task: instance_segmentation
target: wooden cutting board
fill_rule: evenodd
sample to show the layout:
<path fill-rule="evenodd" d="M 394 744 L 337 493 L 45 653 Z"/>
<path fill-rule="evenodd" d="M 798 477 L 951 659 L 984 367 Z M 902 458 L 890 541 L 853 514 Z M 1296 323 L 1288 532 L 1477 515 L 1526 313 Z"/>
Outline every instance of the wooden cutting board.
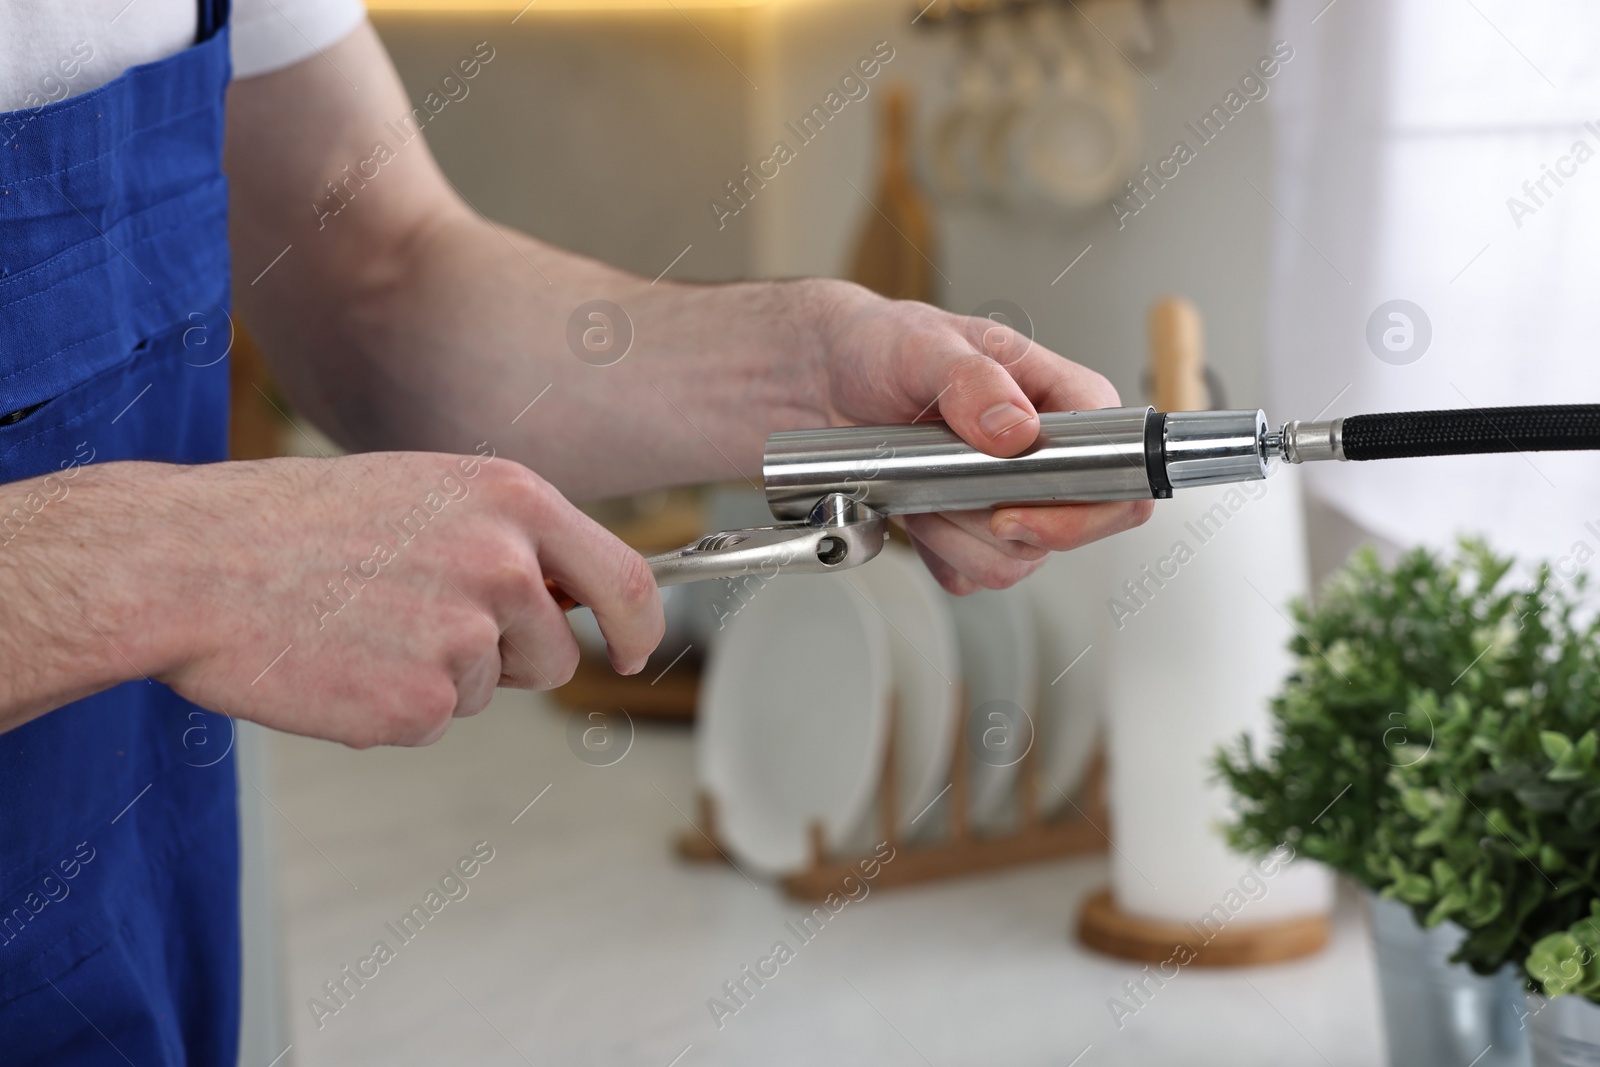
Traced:
<path fill-rule="evenodd" d="M 937 252 L 930 204 L 916 183 L 912 170 L 911 98 L 909 90 L 901 83 L 886 89 L 879 135 L 879 168 L 872 190 L 866 191 L 873 204 L 865 209 L 863 223 L 854 251 L 848 277 L 885 297 L 934 302 L 934 283 Z"/>

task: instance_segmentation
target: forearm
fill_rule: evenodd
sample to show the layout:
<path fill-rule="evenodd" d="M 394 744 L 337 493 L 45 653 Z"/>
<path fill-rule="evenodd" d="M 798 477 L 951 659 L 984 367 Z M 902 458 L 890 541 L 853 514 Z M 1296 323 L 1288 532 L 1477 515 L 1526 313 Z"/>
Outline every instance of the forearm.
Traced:
<path fill-rule="evenodd" d="M 132 679 L 154 676 L 170 665 L 169 644 L 175 621 L 167 607 L 172 598 L 154 595 L 157 588 L 181 585 L 175 566 L 189 552 L 175 536 L 164 541 L 172 556 L 164 562 L 151 556 L 157 546 L 140 532 L 145 514 L 164 505 L 150 490 L 180 468 L 138 462 L 72 468 L 69 472 L 0 485 L 0 717 L 0 733 L 63 704 Z"/>
<path fill-rule="evenodd" d="M 771 429 L 817 423 L 825 417 L 824 377 L 815 330 L 817 304 L 839 299 L 850 288 L 831 281 L 690 287 L 638 278 L 486 222 L 458 198 L 417 136 L 375 163 L 375 142 L 395 142 L 384 120 L 406 111 L 407 101 L 369 26 L 331 49 L 333 59 L 362 84 L 357 98 L 330 65 L 315 60 L 234 86 L 230 98 L 228 165 L 234 196 L 233 240 L 240 267 L 239 306 L 298 409 L 353 449 L 400 447 L 467 451 L 484 439 L 580 499 L 694 480 L 758 478 L 762 440 Z M 603 299 L 622 308 L 634 337 L 625 357 L 606 367 L 583 361 L 568 342 L 569 322 L 581 304 Z"/>
<path fill-rule="evenodd" d="M 363 287 L 324 278 L 309 284 L 297 306 L 312 313 L 274 318 L 262 327 L 274 349 L 296 351 L 304 379 L 291 385 L 297 404 L 349 447 L 470 451 L 480 440 L 531 466 L 573 498 L 604 496 L 683 482 L 759 477 L 762 442 L 770 430 L 825 420 L 823 372 L 809 322 L 816 321 L 814 304 L 829 299 L 827 283 L 755 283 L 721 286 L 654 285 L 463 213 L 421 234 L 391 276 Z M 593 299 L 615 304 L 625 317 L 581 318 L 573 339 L 573 311 Z M 594 352 L 584 346 L 585 329 L 600 347 Z"/>

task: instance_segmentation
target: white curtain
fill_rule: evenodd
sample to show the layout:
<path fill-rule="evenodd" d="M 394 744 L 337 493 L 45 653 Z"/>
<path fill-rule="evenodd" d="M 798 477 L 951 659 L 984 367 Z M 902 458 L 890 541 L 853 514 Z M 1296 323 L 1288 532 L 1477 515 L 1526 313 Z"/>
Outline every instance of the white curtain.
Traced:
<path fill-rule="evenodd" d="M 1296 50 L 1274 89 L 1278 168 L 1271 198 L 1280 215 L 1274 234 L 1268 350 L 1272 418 L 1313 419 L 1380 411 L 1600 401 L 1600 5 L 1575 0 L 1333 0 L 1279 0 L 1274 34 Z M 1600 551 L 1600 457 L 1592 452 L 1311 464 L 1306 469 L 1308 491 L 1396 543 L 1447 544 L 1459 532 L 1478 533 L 1525 558 L 1560 558 Z M 1417 304 L 1431 323 L 1431 341 L 1424 354 L 1368 347 L 1368 321 L 1380 306 L 1395 299 Z M 1383 328 L 1405 330 L 1403 321 L 1384 318 Z"/>

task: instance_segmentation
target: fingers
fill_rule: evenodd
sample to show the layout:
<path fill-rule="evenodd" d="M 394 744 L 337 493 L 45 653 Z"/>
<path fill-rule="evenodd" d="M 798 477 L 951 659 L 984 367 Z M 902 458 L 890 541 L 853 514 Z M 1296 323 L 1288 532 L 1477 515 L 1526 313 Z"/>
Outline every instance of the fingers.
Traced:
<path fill-rule="evenodd" d="M 1035 571 L 1050 552 L 1070 550 L 1144 523 L 1153 511 L 1153 500 L 1040 507 L 1011 507 L 990 512 L 972 511 L 898 517 L 918 551 L 942 586 L 956 595 L 965 595 L 979 588 L 1006 588 Z"/>
<path fill-rule="evenodd" d="M 919 391 L 935 397 L 940 417 L 969 444 L 995 456 L 1012 456 L 1023 450 L 1037 437 L 1039 425 L 1036 409 L 1019 383 L 999 362 L 972 347 L 922 356 L 918 361 L 918 371 L 924 380 Z"/>
<path fill-rule="evenodd" d="M 995 456 L 1013 456 L 1033 443 L 1039 429 L 1038 410 L 1086 410 L 1117 406 L 1121 401 L 1108 380 L 1096 372 L 1065 359 L 1008 326 L 984 318 L 966 318 L 960 328 L 964 344 L 933 355 L 920 351 L 915 354 L 919 393 L 936 397 L 940 416 L 967 442 Z"/>
<path fill-rule="evenodd" d="M 541 577 L 537 594 L 538 620 L 548 620 L 547 612 L 561 618 L 560 629 L 571 640 L 570 626 L 541 579 L 552 578 L 561 589 L 592 610 L 605 637 L 611 664 L 621 674 L 634 674 L 642 669 L 664 634 L 664 617 L 659 590 L 645 560 L 603 527 L 557 496 L 557 506 L 544 508 L 544 518 L 535 534 Z M 571 667 L 560 672 L 558 685 L 571 675 Z"/>
<path fill-rule="evenodd" d="M 1154 501 L 1137 501 L 1079 504 L 1044 507 L 1012 507 L 996 509 L 987 516 L 988 528 L 992 536 L 1002 541 L 1012 541 L 1035 547 L 1042 551 L 1064 551 L 1076 548 L 1145 523 L 1153 512 Z"/>
<path fill-rule="evenodd" d="M 579 648 L 564 611 L 546 591 L 543 580 L 528 580 L 520 606 L 505 613 L 509 623 L 499 637 L 500 673 L 498 684 L 512 688 L 547 690 L 563 685 L 572 677 L 579 660 Z"/>
<path fill-rule="evenodd" d="M 1023 539 L 1001 537 L 991 527 L 991 510 L 973 510 L 941 513 L 945 518 L 965 534 L 1005 555 L 1022 562 L 1033 562 L 1044 559 L 1049 553 L 1049 548 L 1032 544 Z"/>
<path fill-rule="evenodd" d="M 1053 411 L 1090 410 L 1119 406 L 1121 402 L 1117 391 L 1104 376 L 1093 370 L 1071 361 L 1036 343 L 1032 343 L 1024 355 L 1005 364 L 1005 368 L 1040 410 Z"/>
<path fill-rule="evenodd" d="M 640 672 L 665 631 L 660 595 L 648 566 L 640 555 L 570 503 L 540 477 L 521 465 L 501 460 L 492 469 L 499 517 L 510 522 L 512 542 L 494 572 L 483 576 L 491 611 L 500 631 L 501 685 L 550 690 L 569 681 L 580 656 L 560 598 L 563 593 L 592 609 L 605 638 L 612 667 L 623 674 Z"/>
<path fill-rule="evenodd" d="M 945 317 L 937 328 L 913 332 L 893 371 L 912 397 L 929 397 L 946 423 L 968 443 L 994 456 L 1012 456 L 1031 446 L 1038 436 L 1040 411 L 1091 410 L 1119 406 L 1120 397 L 1105 376 L 1063 358 L 1002 323 L 988 319 Z M 1009 586 L 1036 569 L 1050 550 L 1069 550 L 1143 523 L 1151 515 L 1152 503 L 1140 502 L 1035 507 L 905 517 L 903 525 L 934 576 L 953 594 Z"/>
<path fill-rule="evenodd" d="M 998 539 L 986 531 L 979 535 L 969 532 L 945 514 L 904 515 L 904 526 L 927 561 L 930 553 L 943 565 L 929 567 L 948 591 L 962 595 L 978 588 L 1004 588 L 1014 584 L 1038 568 L 1047 553 L 1023 544 L 1002 547 Z M 952 582 L 952 576 L 959 576 L 964 582 Z M 1024 554 L 1033 558 L 1019 558 Z"/>
<path fill-rule="evenodd" d="M 964 596 L 972 594 L 980 588 L 976 583 L 960 574 L 913 534 L 908 529 L 907 533 L 914 549 L 932 574 L 942 587 L 953 595 Z"/>
<path fill-rule="evenodd" d="M 480 657 L 456 677 L 457 702 L 451 717 L 470 717 L 482 711 L 491 700 L 502 675 L 502 657 L 498 655 L 486 655 Z"/>

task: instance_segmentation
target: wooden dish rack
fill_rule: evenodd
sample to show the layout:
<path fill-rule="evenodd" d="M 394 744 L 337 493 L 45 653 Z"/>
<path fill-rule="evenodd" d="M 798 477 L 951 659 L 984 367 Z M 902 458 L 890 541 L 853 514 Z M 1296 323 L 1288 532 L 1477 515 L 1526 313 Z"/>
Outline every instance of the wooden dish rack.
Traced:
<path fill-rule="evenodd" d="M 1020 759 L 1014 787 L 1017 803 L 1016 825 L 1004 830 L 980 833 L 969 824 L 970 774 L 965 728 L 960 731 L 951 757 L 947 834 L 940 840 L 907 842 L 898 830 L 895 712 L 892 700 L 877 801 L 877 840 L 888 842 L 896 851 L 892 862 L 882 864 L 873 882 L 874 889 L 916 885 L 1032 863 L 1102 852 L 1110 846 L 1105 794 L 1105 759 L 1097 748 L 1076 797 L 1068 798 L 1071 817 L 1045 820 L 1040 813 L 1038 799 L 1037 743 L 1031 744 Z M 860 857 L 830 853 L 820 820 L 809 827 L 810 855 L 807 865 L 780 878 L 780 885 L 792 898 L 818 902 L 837 890 L 845 878 L 856 873 Z M 718 838 L 716 800 L 702 788 L 697 799 L 697 826 L 680 834 L 675 841 L 677 854 L 687 862 L 734 863 Z M 970 711 L 963 702 L 962 727 Z"/>

